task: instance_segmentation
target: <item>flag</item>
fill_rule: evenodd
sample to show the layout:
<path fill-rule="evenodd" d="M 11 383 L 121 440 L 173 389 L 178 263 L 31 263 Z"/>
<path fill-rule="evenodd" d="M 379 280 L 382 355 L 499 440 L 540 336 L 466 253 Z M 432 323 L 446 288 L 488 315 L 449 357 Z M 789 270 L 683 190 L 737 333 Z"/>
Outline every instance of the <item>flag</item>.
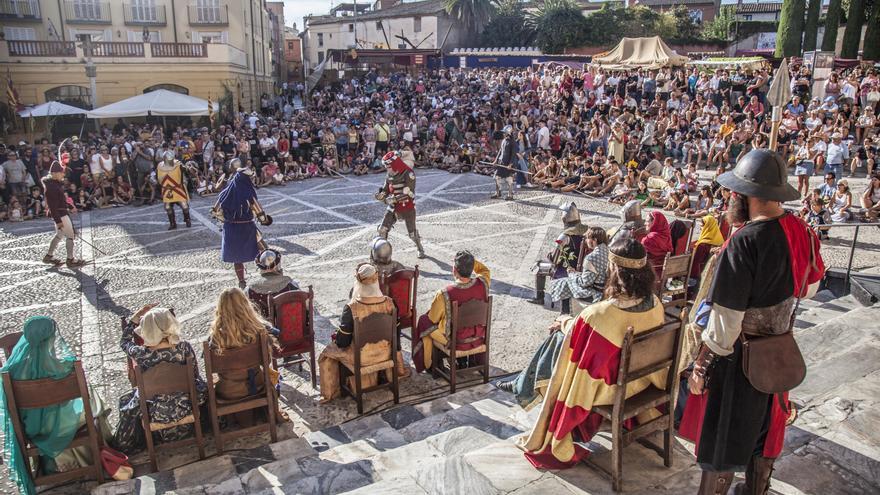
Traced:
<path fill-rule="evenodd" d="M 18 92 L 15 88 L 11 77 L 11 73 L 9 69 L 7 69 L 7 98 L 8 104 L 16 113 L 24 109 L 24 107 L 21 103 Z"/>
<path fill-rule="evenodd" d="M 331 58 L 332 57 L 328 56 L 313 70 L 315 71 L 306 78 L 306 93 L 309 94 L 315 88 L 322 77 L 326 67 Z"/>
<path fill-rule="evenodd" d="M 207 102 L 208 100 L 208 115 L 209 121 L 213 127 L 214 121 L 214 110 L 212 98 L 209 96 Z"/>

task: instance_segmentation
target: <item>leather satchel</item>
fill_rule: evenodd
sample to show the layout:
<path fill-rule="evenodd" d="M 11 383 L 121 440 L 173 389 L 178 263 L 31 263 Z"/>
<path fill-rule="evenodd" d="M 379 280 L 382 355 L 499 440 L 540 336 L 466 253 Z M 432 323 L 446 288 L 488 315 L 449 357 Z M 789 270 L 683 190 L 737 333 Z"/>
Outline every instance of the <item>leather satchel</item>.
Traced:
<path fill-rule="evenodd" d="M 792 390 L 804 381 L 806 374 L 806 365 L 792 331 L 801 298 L 798 297 L 789 322 L 788 331 L 780 334 L 757 337 L 747 337 L 742 332 L 740 336 L 742 343 L 742 363 L 743 371 L 752 386 L 759 391 L 769 394 L 778 394 Z M 811 233 L 808 228 L 807 232 L 810 245 L 810 263 L 804 273 L 801 290 L 806 290 L 806 284 L 809 273 L 815 266 L 815 249 Z"/>

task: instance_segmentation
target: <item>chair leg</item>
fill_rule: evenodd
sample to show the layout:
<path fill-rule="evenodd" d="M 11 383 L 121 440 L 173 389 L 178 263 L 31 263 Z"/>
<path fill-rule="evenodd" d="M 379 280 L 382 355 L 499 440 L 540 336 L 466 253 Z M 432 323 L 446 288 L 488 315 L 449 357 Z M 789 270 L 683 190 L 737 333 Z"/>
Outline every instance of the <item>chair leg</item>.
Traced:
<path fill-rule="evenodd" d="M 196 418 L 194 425 L 196 441 L 200 460 L 201 459 L 205 459 L 205 451 L 204 447 L 203 434 L 201 426 L 201 422 L 200 418 Z M 198 405 L 195 406 L 198 407 Z"/>
<path fill-rule="evenodd" d="M 363 415 L 363 395 L 361 377 L 361 373 L 360 369 L 355 369 L 355 398 L 357 407 L 357 411 L 359 415 Z"/>
<path fill-rule="evenodd" d="M 436 380 L 439 377 L 438 368 L 440 365 L 441 354 L 436 350 L 438 349 L 434 348 L 432 350 L 432 359 L 431 370 L 432 378 Z"/>
<path fill-rule="evenodd" d="M 215 439 L 215 443 L 217 454 L 222 454 L 223 450 L 223 443 L 222 434 L 220 430 L 219 422 L 219 418 L 216 411 L 211 411 L 212 428 L 212 432 Z"/>
<path fill-rule="evenodd" d="M 453 394 L 456 392 L 456 380 L 458 368 L 457 359 L 453 352 L 448 358 L 449 365 L 450 393 Z"/>
<path fill-rule="evenodd" d="M 489 357 L 488 346 L 485 355 L 484 353 L 483 376 L 483 382 L 484 384 L 488 383 L 490 371 L 489 368 Z"/>
<path fill-rule="evenodd" d="M 316 368 L 316 359 L 314 349 L 310 353 L 310 369 L 311 381 L 313 389 L 317 389 L 317 383 L 316 379 L 317 375 Z"/>
<path fill-rule="evenodd" d="M 392 390 L 395 404 L 399 404 L 399 378 L 397 373 L 398 369 L 397 357 L 396 354 L 393 358 L 394 366 L 389 372 L 392 377 Z"/>
<path fill-rule="evenodd" d="M 279 402 L 275 393 L 274 387 L 267 383 L 266 386 L 269 391 L 269 399 L 267 407 L 267 413 L 269 424 L 268 426 L 271 440 L 273 443 L 277 442 L 277 421 L 276 414 L 278 410 L 278 406 Z"/>
<path fill-rule="evenodd" d="M 672 452 L 672 433 L 673 429 L 672 426 L 668 426 L 666 430 L 665 429 L 663 433 L 664 437 L 664 466 L 671 469 L 673 460 Z M 670 418 L 670 422 L 673 420 Z"/>
<path fill-rule="evenodd" d="M 612 420 L 612 427 L 612 487 L 615 492 L 619 492 L 622 491 L 622 459 L 623 455 L 621 437 L 623 432 L 621 423 L 617 420 Z"/>

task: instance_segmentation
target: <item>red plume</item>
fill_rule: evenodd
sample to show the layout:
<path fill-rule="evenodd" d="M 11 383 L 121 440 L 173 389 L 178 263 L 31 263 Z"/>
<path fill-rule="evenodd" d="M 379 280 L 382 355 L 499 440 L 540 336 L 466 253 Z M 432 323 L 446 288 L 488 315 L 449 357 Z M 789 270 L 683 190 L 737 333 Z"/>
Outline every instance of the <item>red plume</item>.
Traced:
<path fill-rule="evenodd" d="M 66 168 L 70 160 L 70 154 L 66 152 L 61 154 L 60 159 L 61 164 Z"/>

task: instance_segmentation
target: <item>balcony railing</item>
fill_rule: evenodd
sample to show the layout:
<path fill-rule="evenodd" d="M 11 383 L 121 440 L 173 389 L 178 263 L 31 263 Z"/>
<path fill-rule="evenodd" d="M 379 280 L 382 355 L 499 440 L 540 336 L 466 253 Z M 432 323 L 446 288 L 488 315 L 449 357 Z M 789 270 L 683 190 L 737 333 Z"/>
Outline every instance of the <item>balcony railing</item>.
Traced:
<path fill-rule="evenodd" d="M 10 56 L 39 57 L 74 57 L 76 53 L 75 43 L 71 41 L 8 41 L 8 48 Z"/>
<path fill-rule="evenodd" d="M 41 19 L 39 4 L 38 0 L 0 0 L 0 19 L 7 20 L 32 20 L 37 21 Z"/>
<path fill-rule="evenodd" d="M 163 26 L 167 24 L 166 19 L 166 10 L 164 5 L 155 5 L 133 4 L 123 4 L 124 18 L 125 25 L 140 26 Z"/>
<path fill-rule="evenodd" d="M 207 45 L 200 43 L 151 43 L 151 53 L 152 57 L 161 58 L 196 57 L 207 57 Z"/>
<path fill-rule="evenodd" d="M 228 25 L 228 5 L 212 6 L 190 5 L 188 9 L 189 25 L 199 25 L 222 26 Z"/>
<path fill-rule="evenodd" d="M 69 23 L 94 24 L 108 24 L 112 23 L 110 11 L 110 3 L 106 2 L 89 0 L 66 0 L 65 7 L 66 21 Z"/>
<path fill-rule="evenodd" d="M 92 53 L 94 57 L 144 57 L 144 44 L 137 42 L 92 42 Z"/>

